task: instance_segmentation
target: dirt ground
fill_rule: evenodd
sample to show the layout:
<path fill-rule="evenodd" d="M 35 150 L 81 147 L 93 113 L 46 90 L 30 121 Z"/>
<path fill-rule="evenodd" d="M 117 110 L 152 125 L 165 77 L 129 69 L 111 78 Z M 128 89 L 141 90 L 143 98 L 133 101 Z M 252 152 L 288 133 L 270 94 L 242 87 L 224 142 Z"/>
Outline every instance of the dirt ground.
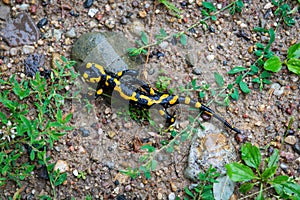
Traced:
<path fill-rule="evenodd" d="M 183 199 L 185 186 L 193 184 L 182 175 L 186 166 L 190 142 L 184 142 L 172 153 L 162 153 L 158 155 L 159 164 L 156 170 L 151 173 L 151 178 L 147 179 L 142 175 L 132 179 L 118 172 L 129 167 L 138 167 L 141 153 L 132 147 L 141 140 L 149 140 L 154 144 L 170 136 L 170 133 L 163 136 L 156 133 L 158 129 L 140 124 L 112 108 L 101 100 L 92 101 L 93 109 L 89 114 L 81 105 L 73 104 L 77 109 L 72 122 L 77 131 L 70 132 L 55 144 L 55 148 L 51 152 L 53 163 L 62 160 L 69 165 L 67 182 L 57 188 L 58 199 L 84 199 L 88 195 L 95 199 L 172 199 L 177 196 Z M 71 47 L 82 34 L 90 32 L 117 32 L 123 34 L 136 47 L 135 40 L 140 40 L 140 31 L 143 30 L 148 36 L 150 43 L 155 42 L 155 36 L 162 27 L 169 35 L 185 30 L 201 19 L 201 11 L 198 0 L 171 2 L 182 11 L 180 20 L 161 4 L 156 1 L 126 1 L 120 0 L 94 1 L 91 7 L 85 9 L 85 1 L 28 1 L 3 1 L 0 6 L 8 8 L 8 14 L 1 21 L 1 27 L 4 27 L 5 22 L 20 12 L 26 12 L 36 24 L 45 17 L 49 22 L 40 29 L 38 42 L 34 45 L 29 45 L 34 49 L 27 53 L 22 46 L 11 47 L 4 40 L 0 40 L 1 70 L 7 76 L 24 74 L 24 61 L 28 54 L 36 53 L 44 56 L 46 67 L 50 69 L 54 53 L 71 59 Z M 154 85 L 160 74 L 170 78 L 169 88 L 175 88 L 174 93 L 180 93 L 179 88 L 196 79 L 198 83 L 209 84 L 211 88 L 217 88 L 213 72 L 218 72 L 224 77 L 225 85 L 234 81 L 235 77 L 226 73 L 235 66 L 249 67 L 256 59 L 250 49 L 258 42 L 267 44 L 269 36 L 259 34 L 253 31 L 253 27 L 275 28 L 279 18 L 274 15 L 274 8 L 269 1 L 244 1 L 243 12 L 230 15 L 226 10 L 217 15 L 217 21 L 207 20 L 208 29 L 201 25 L 186 33 L 188 35 L 187 46 L 174 45 L 170 39 L 158 45 L 150 47 L 150 57 L 144 56 L 145 63 L 137 67 L 146 74 L 146 81 Z M 215 102 L 210 105 L 217 112 L 241 130 L 249 142 L 258 146 L 263 150 L 270 145 L 274 148 L 283 140 L 290 118 L 295 117 L 289 133 L 297 142 L 293 144 L 285 143 L 281 146 L 280 165 L 277 174 L 285 174 L 296 177 L 300 177 L 300 154 L 299 150 L 300 136 L 299 126 L 300 114 L 300 77 L 283 69 L 271 77 L 272 84 L 265 85 L 261 92 L 259 86 L 251 82 L 251 78 L 247 76 L 245 80 L 252 92 L 246 95 L 239 91 L 239 101 L 232 101 L 228 107 L 218 106 Z M 299 43 L 300 34 L 300 15 L 299 10 L 294 13 L 295 25 L 290 27 L 280 24 L 276 29 L 276 38 L 270 49 L 283 60 L 287 55 L 287 50 L 292 44 Z M 28 187 L 21 193 L 22 199 L 37 199 L 40 194 L 51 194 L 49 182 L 39 178 L 35 173 L 26 183 Z M 0 197 L 5 199 L 16 191 L 17 185 L 10 184 L 0 192 Z M 219 8 L 226 6 L 230 1 L 211 1 Z M 207 103 L 216 97 L 209 91 L 202 101 Z M 229 133 L 237 151 L 241 145 L 234 137 L 234 132 Z M 76 178 L 76 172 L 86 172 L 86 179 Z M 232 199 L 241 199 L 237 186 Z M 176 129 L 181 130 L 187 120 L 182 119 Z M 287 1 L 293 9 L 297 5 L 297 1 Z M 189 92 L 189 96 L 197 99 L 197 93 Z M 216 119 L 210 122 L 222 126 Z M 268 155 L 269 148 L 264 151 Z M 272 197 L 272 190 L 268 196 Z"/>

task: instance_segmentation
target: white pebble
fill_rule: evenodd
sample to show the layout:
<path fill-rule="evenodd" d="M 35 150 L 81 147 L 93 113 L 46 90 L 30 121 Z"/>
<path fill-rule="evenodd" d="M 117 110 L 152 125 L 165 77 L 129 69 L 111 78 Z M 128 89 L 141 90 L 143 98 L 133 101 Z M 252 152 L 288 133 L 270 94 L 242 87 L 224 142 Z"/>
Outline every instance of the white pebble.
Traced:
<path fill-rule="evenodd" d="M 176 197 L 175 192 L 174 194 L 173 192 L 169 194 L 168 197 L 169 200 L 175 200 Z"/>
<path fill-rule="evenodd" d="M 266 10 L 273 7 L 273 4 L 270 2 L 268 3 L 264 6 L 264 10 L 265 8 Z"/>
<path fill-rule="evenodd" d="M 99 10 L 95 8 L 91 8 L 90 10 L 89 8 L 88 15 L 88 16 L 92 17 L 92 18 L 96 15 Z"/>
<path fill-rule="evenodd" d="M 208 55 L 207 58 L 208 61 L 211 62 L 215 59 L 215 56 L 213 55 Z"/>
<path fill-rule="evenodd" d="M 79 174 L 77 169 L 76 169 L 74 171 L 73 169 L 73 174 L 76 178 Z"/>

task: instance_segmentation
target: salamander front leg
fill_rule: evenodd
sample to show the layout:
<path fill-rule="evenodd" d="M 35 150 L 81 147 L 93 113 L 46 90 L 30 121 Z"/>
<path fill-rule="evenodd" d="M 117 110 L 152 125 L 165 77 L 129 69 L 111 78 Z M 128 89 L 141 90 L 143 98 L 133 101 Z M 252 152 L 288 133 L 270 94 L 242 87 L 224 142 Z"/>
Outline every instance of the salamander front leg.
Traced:
<path fill-rule="evenodd" d="M 161 116 L 165 117 L 166 121 L 165 123 L 167 127 L 169 127 L 175 123 L 176 119 L 176 115 L 175 111 L 172 115 L 168 113 L 169 112 L 165 109 L 160 109 L 159 112 Z"/>

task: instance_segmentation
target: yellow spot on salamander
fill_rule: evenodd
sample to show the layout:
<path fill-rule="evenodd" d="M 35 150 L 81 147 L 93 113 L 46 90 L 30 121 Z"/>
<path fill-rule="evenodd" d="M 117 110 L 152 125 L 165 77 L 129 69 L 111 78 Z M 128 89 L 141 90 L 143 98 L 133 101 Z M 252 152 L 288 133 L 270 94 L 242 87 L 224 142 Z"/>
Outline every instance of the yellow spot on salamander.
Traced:
<path fill-rule="evenodd" d="M 121 77 L 123 74 L 123 72 L 121 71 L 117 73 L 117 76 Z"/>
<path fill-rule="evenodd" d="M 101 65 L 93 63 L 91 65 L 96 68 L 99 69 L 102 74 L 106 74 L 104 69 Z M 87 65 L 90 64 L 89 62 Z"/>
<path fill-rule="evenodd" d="M 91 63 L 87 63 L 86 66 L 87 69 L 91 68 L 93 64 Z"/>
<path fill-rule="evenodd" d="M 190 101 L 190 98 L 189 97 L 185 97 L 185 104 L 189 105 Z"/>
<path fill-rule="evenodd" d="M 173 122 L 174 124 L 175 120 L 172 116 L 171 121 L 172 124 Z"/>
<path fill-rule="evenodd" d="M 118 84 L 114 89 L 114 90 L 118 92 L 121 97 L 126 100 L 133 100 L 132 97 L 125 94 L 124 94 L 122 90 L 119 86 Z"/>
<path fill-rule="evenodd" d="M 200 108 L 201 107 L 201 103 L 199 102 L 198 101 L 195 105 L 195 108 Z"/>
<path fill-rule="evenodd" d="M 100 95 L 103 93 L 103 89 L 99 89 L 98 91 L 97 89 L 97 94 Z"/>
<path fill-rule="evenodd" d="M 211 116 L 213 115 L 211 112 L 205 111 L 204 110 L 205 113 Z"/>
<path fill-rule="evenodd" d="M 163 110 L 159 110 L 160 115 L 163 116 L 165 115 L 165 112 Z"/>
<path fill-rule="evenodd" d="M 169 102 L 171 105 L 175 104 L 178 98 L 179 97 L 175 95 Z"/>
<path fill-rule="evenodd" d="M 83 74 L 84 79 L 87 79 L 88 78 L 88 74 L 86 73 Z"/>
<path fill-rule="evenodd" d="M 155 95 L 155 93 L 154 89 L 150 87 L 150 95 L 153 96 Z"/>
<path fill-rule="evenodd" d="M 97 78 L 90 78 L 90 82 L 92 83 L 96 83 L 100 82 L 101 78 L 101 76 Z"/>

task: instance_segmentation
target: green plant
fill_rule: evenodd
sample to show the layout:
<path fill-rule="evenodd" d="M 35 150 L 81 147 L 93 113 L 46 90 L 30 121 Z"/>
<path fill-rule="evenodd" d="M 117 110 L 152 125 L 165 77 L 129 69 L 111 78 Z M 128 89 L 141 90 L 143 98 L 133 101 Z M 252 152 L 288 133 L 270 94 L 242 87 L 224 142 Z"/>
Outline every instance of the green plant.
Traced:
<path fill-rule="evenodd" d="M 280 17 L 280 21 L 283 21 L 288 26 L 292 26 L 296 23 L 292 15 L 293 13 L 297 11 L 298 8 L 296 6 L 293 10 L 289 5 L 289 4 L 283 2 L 285 1 L 281 0 L 277 0 L 279 1 L 273 0 L 272 0 L 272 4 L 277 7 L 277 8 L 274 13 L 275 15 Z"/>
<path fill-rule="evenodd" d="M 78 179 L 82 178 L 84 181 L 86 178 L 86 172 L 82 171 L 79 171 L 79 173 L 77 177 Z"/>
<path fill-rule="evenodd" d="M 163 4 L 163 5 L 173 13 L 174 13 L 176 17 L 181 18 L 183 17 L 180 16 L 181 12 L 176 6 L 167 0 L 159 0 L 157 1 Z"/>
<path fill-rule="evenodd" d="M 1 139 L 0 144 L 0 186 L 4 185 L 9 181 L 14 181 L 21 187 L 21 180 L 25 180 L 38 165 L 46 167 L 53 192 L 53 196 L 56 197 L 55 187 L 61 184 L 66 179 L 66 175 L 53 170 L 54 164 L 49 163 L 50 158 L 46 156 L 46 148 L 52 149 L 54 141 L 58 140 L 62 136 L 68 131 L 73 129 L 68 124 L 72 116 L 72 112 L 68 111 L 63 113 L 61 109 L 63 104 L 69 99 L 75 98 L 70 90 L 64 89 L 71 85 L 77 76 L 72 67 L 76 62 L 66 60 L 63 56 L 62 58 L 65 62 L 65 67 L 57 63 L 57 68 L 53 70 L 49 79 L 42 77 L 38 71 L 35 77 L 29 80 L 24 80 L 14 75 L 10 76 L 9 81 L 1 78 L 0 82 L 4 89 L 0 93 L 0 105 L 1 109 L 0 116 L 0 135 Z"/>
<path fill-rule="evenodd" d="M 211 166 L 210 167 L 205 173 L 199 173 L 198 178 L 199 182 L 196 187 L 193 188 L 192 191 L 188 188 L 186 186 L 184 189 L 186 194 L 194 200 L 202 199 L 203 200 L 210 200 L 214 199 L 213 193 L 212 188 L 213 190 L 213 183 L 218 183 L 218 181 L 216 180 L 220 175 L 220 174 L 216 169 Z M 185 198 L 183 199 L 187 199 L 189 198 Z"/>
<path fill-rule="evenodd" d="M 159 76 L 158 77 L 158 78 L 156 82 L 156 87 L 160 93 L 161 92 L 166 91 L 168 86 L 170 85 L 172 79 L 166 76 L 161 75 Z"/>
<path fill-rule="evenodd" d="M 294 179 L 288 176 L 284 175 L 275 176 L 278 167 L 279 155 L 279 150 L 275 149 L 272 155 L 266 159 L 264 163 L 262 163 L 262 156 L 260 152 L 259 148 L 250 144 L 251 143 L 247 143 L 242 146 L 241 151 L 242 160 L 243 160 L 245 164 L 234 162 L 226 165 L 227 173 L 231 180 L 237 182 L 243 182 L 239 189 L 239 192 L 246 193 L 253 189 L 254 185 L 259 187 L 259 192 L 251 195 L 258 194 L 256 198 L 258 200 L 264 199 L 263 192 L 269 189 L 274 188 L 279 197 L 285 199 L 300 199 L 300 185 L 296 183 Z M 266 186 L 270 186 L 266 188 Z"/>

